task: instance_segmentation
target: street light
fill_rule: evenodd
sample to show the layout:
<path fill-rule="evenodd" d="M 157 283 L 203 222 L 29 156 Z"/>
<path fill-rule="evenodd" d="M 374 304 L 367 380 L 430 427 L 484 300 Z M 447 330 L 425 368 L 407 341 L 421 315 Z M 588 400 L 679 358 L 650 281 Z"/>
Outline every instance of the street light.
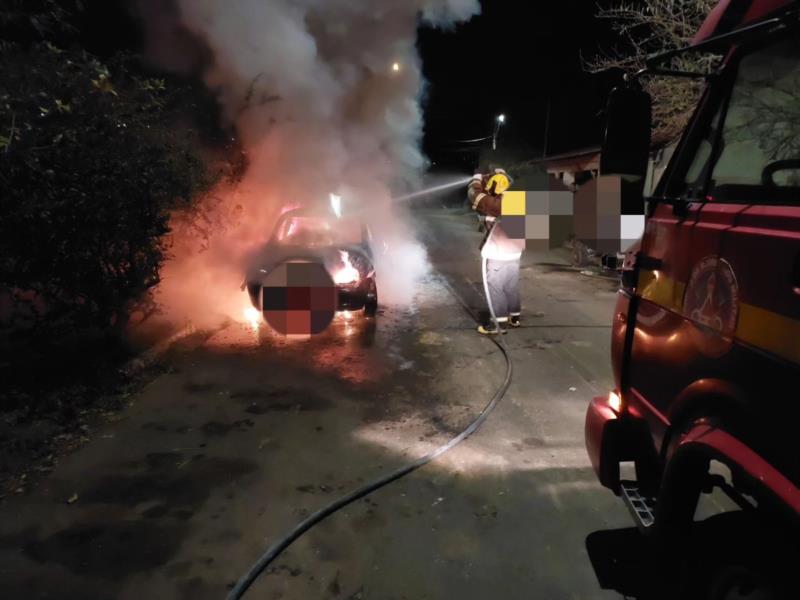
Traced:
<path fill-rule="evenodd" d="M 506 118 L 505 114 L 499 114 L 496 119 L 496 123 L 492 139 L 492 146 L 493 150 L 497 150 L 497 140 L 499 132 L 501 127 L 505 124 Z"/>

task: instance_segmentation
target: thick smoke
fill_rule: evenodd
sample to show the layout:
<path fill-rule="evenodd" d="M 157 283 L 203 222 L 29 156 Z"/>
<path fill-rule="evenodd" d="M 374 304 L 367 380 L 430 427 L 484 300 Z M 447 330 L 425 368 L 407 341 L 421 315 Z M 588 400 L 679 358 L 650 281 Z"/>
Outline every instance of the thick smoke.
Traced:
<path fill-rule="evenodd" d="M 382 303 L 406 303 L 413 297 L 415 281 L 426 271 L 426 255 L 391 201 L 392 193 L 413 187 L 426 162 L 419 149 L 423 126 L 420 98 L 423 82 L 415 41 L 420 20 L 435 26 L 448 26 L 479 13 L 479 0 L 172 0 L 143 0 L 151 38 L 150 49 L 163 66 L 174 68 L 196 64 L 194 57 L 174 57 L 175 49 L 187 49 L 186 34 L 202 43 L 206 65 L 203 72 L 207 85 L 218 94 L 226 119 L 235 126 L 250 163 L 243 181 L 232 189 L 218 189 L 211 197 L 214 228 L 205 251 L 197 254 L 177 220 L 173 258 L 164 271 L 160 292 L 166 306 L 193 319 L 219 312 L 238 317 L 244 300 L 239 288 L 248 257 L 264 243 L 279 212 L 287 206 L 327 202 L 331 191 L 342 196 L 348 210 L 364 213 L 387 252 L 378 252 L 378 278 Z"/>

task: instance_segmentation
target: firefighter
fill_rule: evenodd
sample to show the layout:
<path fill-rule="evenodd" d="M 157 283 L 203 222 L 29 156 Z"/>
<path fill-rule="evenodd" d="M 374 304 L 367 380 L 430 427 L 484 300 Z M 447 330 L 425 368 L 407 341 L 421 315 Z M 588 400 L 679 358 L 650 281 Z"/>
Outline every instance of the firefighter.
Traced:
<path fill-rule="evenodd" d="M 486 335 L 502 333 L 504 325 L 516 328 L 520 326 L 521 306 L 519 290 L 519 278 L 521 254 L 525 247 L 525 240 L 510 238 L 502 227 L 501 218 L 503 194 L 511 185 L 511 179 L 504 170 L 498 168 L 487 174 L 476 174 L 468 186 L 468 196 L 471 207 L 478 213 L 485 216 L 487 229 L 481 245 L 481 255 L 483 259 L 487 298 L 489 306 L 490 319 L 477 328 L 480 333 Z"/>

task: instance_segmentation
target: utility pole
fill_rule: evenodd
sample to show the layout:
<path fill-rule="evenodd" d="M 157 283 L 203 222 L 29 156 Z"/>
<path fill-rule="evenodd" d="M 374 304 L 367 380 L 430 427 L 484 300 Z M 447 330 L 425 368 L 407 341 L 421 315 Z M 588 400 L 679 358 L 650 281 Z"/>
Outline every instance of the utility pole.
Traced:
<path fill-rule="evenodd" d="M 544 134 L 543 153 L 542 157 L 543 159 L 547 157 L 549 134 L 550 125 L 551 109 L 552 99 L 551 95 L 548 95 L 546 112 L 545 129 Z"/>

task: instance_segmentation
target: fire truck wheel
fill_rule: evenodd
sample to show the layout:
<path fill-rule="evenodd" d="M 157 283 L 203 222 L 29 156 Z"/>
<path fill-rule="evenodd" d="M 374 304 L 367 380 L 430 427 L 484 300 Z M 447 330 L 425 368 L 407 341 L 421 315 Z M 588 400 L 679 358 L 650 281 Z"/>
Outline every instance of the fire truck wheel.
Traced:
<path fill-rule="evenodd" d="M 671 467 L 658 499 L 653 539 L 659 562 L 671 576 L 669 584 L 677 587 L 670 597 L 703 600 L 786 600 L 797 598 L 790 590 L 796 590 L 792 578 L 800 561 L 800 549 L 794 539 L 786 534 L 787 529 L 775 516 L 776 512 L 767 507 L 723 512 L 701 520 L 695 520 L 695 509 L 708 469 L 708 461 L 702 455 L 682 454 Z"/>
<path fill-rule="evenodd" d="M 797 545 L 787 533 L 785 525 L 775 518 L 771 511 L 767 514 L 757 511 L 736 511 L 714 516 L 701 523 L 711 535 L 706 534 L 706 541 L 699 540 L 694 551 L 705 559 L 699 564 L 708 563 L 706 595 L 707 600 L 786 600 L 796 597 L 796 583 L 794 579 L 798 562 Z M 713 527 L 708 527 L 712 520 L 716 522 Z"/>
<path fill-rule="evenodd" d="M 743 566 L 732 566 L 721 570 L 714 574 L 711 585 L 709 600 L 780 600 L 780 597 L 775 590 L 769 588 L 757 571 Z"/>
<path fill-rule="evenodd" d="M 665 543 L 673 546 L 682 544 L 691 529 L 699 499 L 707 485 L 711 456 L 699 449 L 678 449 L 680 441 L 693 427 L 701 422 L 711 424 L 730 431 L 735 420 L 731 417 L 725 420 L 718 416 L 709 416 L 707 411 L 699 409 L 674 424 L 666 454 L 669 458 L 663 474 L 656 505 L 656 526 L 653 533 L 663 538 Z"/>

